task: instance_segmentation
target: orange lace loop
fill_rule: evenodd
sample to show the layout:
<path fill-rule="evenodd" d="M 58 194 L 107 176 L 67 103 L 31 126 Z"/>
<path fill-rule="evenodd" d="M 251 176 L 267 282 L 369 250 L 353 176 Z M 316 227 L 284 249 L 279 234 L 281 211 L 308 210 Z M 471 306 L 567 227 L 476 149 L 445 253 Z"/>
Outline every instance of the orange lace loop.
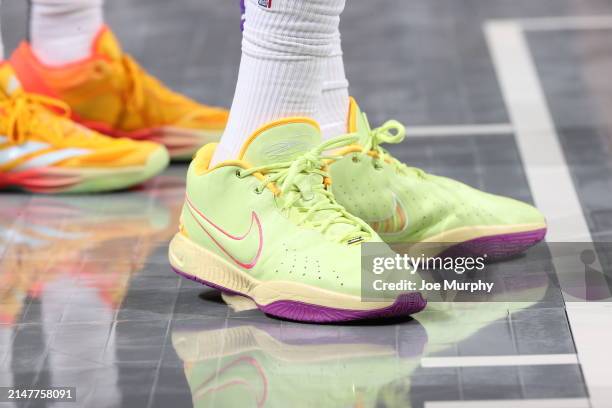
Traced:
<path fill-rule="evenodd" d="M 52 121 L 44 120 L 39 113 L 43 109 L 51 109 L 58 113 L 58 117 L 68 118 L 70 115 L 70 107 L 65 103 L 59 100 L 38 94 L 32 94 L 21 92 L 20 93 L 0 102 L 0 109 L 5 112 L 6 122 L 3 130 L 7 136 L 8 140 L 16 144 L 23 144 L 31 134 L 42 124 L 46 125 L 48 132 L 43 136 L 51 140 L 58 140 L 63 137 L 63 133 L 58 121 Z"/>

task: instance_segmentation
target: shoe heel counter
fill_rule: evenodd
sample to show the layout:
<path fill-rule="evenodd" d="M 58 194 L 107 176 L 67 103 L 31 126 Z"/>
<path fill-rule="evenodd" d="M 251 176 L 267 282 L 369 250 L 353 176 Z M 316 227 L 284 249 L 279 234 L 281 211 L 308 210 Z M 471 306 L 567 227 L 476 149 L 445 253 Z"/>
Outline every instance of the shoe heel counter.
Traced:
<path fill-rule="evenodd" d="M 10 57 L 9 62 L 19 80 L 21 85 L 26 92 L 32 92 L 56 98 L 58 97 L 57 93 L 49 87 L 41 75 L 39 64 L 30 47 L 26 42 L 22 42 Z"/>

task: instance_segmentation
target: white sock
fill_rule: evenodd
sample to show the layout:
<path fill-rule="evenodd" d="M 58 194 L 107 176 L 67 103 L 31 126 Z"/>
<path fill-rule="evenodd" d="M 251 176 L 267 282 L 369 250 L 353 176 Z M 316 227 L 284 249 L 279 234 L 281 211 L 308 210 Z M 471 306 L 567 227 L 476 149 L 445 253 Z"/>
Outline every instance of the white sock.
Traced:
<path fill-rule="evenodd" d="M 349 107 L 349 83 L 346 77 L 344 66 L 340 32 L 338 30 L 334 38 L 334 42 L 332 52 L 330 56 L 324 59 L 323 70 L 323 80 L 322 91 L 317 110 L 316 119 L 320 123 L 324 139 L 329 139 L 346 133 Z"/>
<path fill-rule="evenodd" d="M 222 161 L 235 158 L 247 138 L 259 127 L 271 121 L 292 116 L 315 117 L 321 92 L 323 79 L 323 61 L 333 50 L 334 36 L 338 29 L 340 15 L 346 0 L 246 0 L 246 16 L 242 46 L 242 56 L 237 84 L 228 124 L 212 161 L 213 165 Z M 272 4 L 269 9 L 265 4 Z"/>
<path fill-rule="evenodd" d="M 103 24 L 103 0 L 31 0 L 30 23 L 30 38 L 32 47 L 35 53 L 44 63 L 52 65 L 60 65 L 86 58 L 90 55 L 92 42 Z"/>

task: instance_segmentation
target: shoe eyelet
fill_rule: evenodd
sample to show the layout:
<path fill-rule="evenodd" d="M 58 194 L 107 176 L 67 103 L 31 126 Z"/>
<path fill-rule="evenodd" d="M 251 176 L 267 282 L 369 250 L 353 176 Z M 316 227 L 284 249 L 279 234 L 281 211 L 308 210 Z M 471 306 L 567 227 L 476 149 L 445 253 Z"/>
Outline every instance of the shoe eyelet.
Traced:
<path fill-rule="evenodd" d="M 353 156 L 352 157 L 352 162 L 355 163 L 359 163 L 361 161 L 359 157 L 355 155 Z"/>
<path fill-rule="evenodd" d="M 242 177 L 242 173 L 240 169 L 237 169 L 235 173 L 235 176 L 240 179 L 244 178 Z"/>
<path fill-rule="evenodd" d="M 100 62 L 97 62 L 93 67 L 93 71 L 94 75 L 98 77 L 98 78 L 104 76 L 106 73 L 106 67 L 104 63 Z"/>
<path fill-rule="evenodd" d="M 307 202 L 312 201 L 315 197 L 314 193 L 310 192 L 311 193 L 305 194 L 303 195 L 302 199 Z"/>
<path fill-rule="evenodd" d="M 262 189 L 259 189 L 259 187 L 255 187 L 254 192 L 256 193 L 254 194 L 260 195 L 264 192 L 263 191 Z"/>
<path fill-rule="evenodd" d="M 373 162 L 373 166 L 375 170 L 380 171 L 384 168 L 383 167 L 381 164 L 377 162 Z"/>

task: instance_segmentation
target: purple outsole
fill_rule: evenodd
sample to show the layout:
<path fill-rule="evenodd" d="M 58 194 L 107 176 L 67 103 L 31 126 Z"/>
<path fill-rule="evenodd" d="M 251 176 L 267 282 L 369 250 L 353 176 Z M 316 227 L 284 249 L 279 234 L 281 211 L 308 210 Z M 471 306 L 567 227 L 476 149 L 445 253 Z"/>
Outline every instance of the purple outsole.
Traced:
<path fill-rule="evenodd" d="M 334 308 L 310 304 L 297 301 L 285 300 L 277 301 L 267 305 L 262 305 L 256 304 L 258 308 L 265 313 L 273 316 L 295 321 L 319 323 L 342 322 L 360 320 L 366 320 L 408 316 L 416 313 L 424 309 L 427 303 L 419 292 L 401 294 L 392 305 L 384 308 L 372 310 L 354 310 Z M 226 293 L 248 297 L 243 294 L 203 280 L 179 270 L 173 267 L 173 270 L 179 275 L 191 280 L 205 285 Z"/>
<path fill-rule="evenodd" d="M 514 256 L 523 252 L 532 246 L 543 240 L 547 231 L 546 227 L 541 229 L 524 232 L 497 235 L 484 237 L 475 239 L 457 244 L 446 250 L 442 255 L 454 257 L 459 256 L 482 256 L 486 254 L 489 260 L 499 260 L 508 258 Z"/>

